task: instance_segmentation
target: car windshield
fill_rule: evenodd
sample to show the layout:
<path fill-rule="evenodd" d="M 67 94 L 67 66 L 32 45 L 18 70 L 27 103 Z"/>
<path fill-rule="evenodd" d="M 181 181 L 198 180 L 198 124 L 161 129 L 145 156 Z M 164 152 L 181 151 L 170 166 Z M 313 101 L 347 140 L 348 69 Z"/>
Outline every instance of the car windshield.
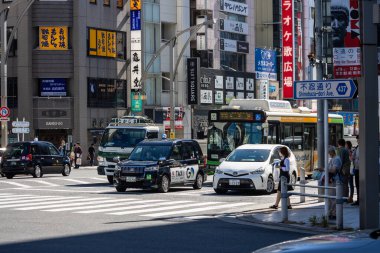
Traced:
<path fill-rule="evenodd" d="M 24 155 L 28 154 L 29 146 L 27 143 L 15 143 L 7 146 L 6 150 L 4 153 L 4 157 L 20 157 L 23 155 Z"/>
<path fill-rule="evenodd" d="M 235 149 L 226 159 L 226 161 L 237 162 L 263 162 L 267 160 L 269 156 L 270 152 L 270 150 L 264 149 Z"/>
<path fill-rule="evenodd" d="M 157 161 L 161 159 L 166 159 L 170 156 L 171 145 L 138 145 L 132 152 L 129 158 L 129 160 L 140 161 Z"/>
<path fill-rule="evenodd" d="M 122 128 L 107 128 L 104 133 L 101 141 L 100 146 L 105 147 L 134 147 L 145 138 L 146 130 L 144 129 Z"/>

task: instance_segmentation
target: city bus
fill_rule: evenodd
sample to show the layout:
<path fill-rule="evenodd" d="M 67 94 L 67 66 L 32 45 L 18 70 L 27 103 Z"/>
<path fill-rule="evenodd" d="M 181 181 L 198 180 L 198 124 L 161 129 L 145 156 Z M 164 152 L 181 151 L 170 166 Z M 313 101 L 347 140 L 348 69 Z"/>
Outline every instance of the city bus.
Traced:
<path fill-rule="evenodd" d="M 282 144 L 288 146 L 293 152 L 296 157 L 298 171 L 301 167 L 305 168 L 306 174 L 311 176 L 313 169 L 317 168 L 318 161 L 317 150 L 317 117 L 316 113 L 312 113 L 310 109 L 302 107 L 293 109 L 289 101 L 254 99 L 233 99 L 228 106 L 223 107 L 219 110 L 213 110 L 209 111 L 208 120 L 207 157 L 207 172 L 211 174 L 220 163 L 221 159 L 227 157 L 234 149 L 243 144 Z M 329 145 L 337 146 L 337 140 L 343 137 L 343 116 L 335 114 L 329 114 Z"/>
<path fill-rule="evenodd" d="M 145 139 L 153 139 L 161 137 L 161 134 L 164 133 L 163 125 L 159 125 L 153 124 L 151 120 L 141 116 L 125 116 L 121 118 L 113 118 L 104 131 L 98 150 L 98 157 L 97 155 L 98 165 L 97 170 L 99 175 L 106 175 L 110 184 L 113 184 L 113 177 L 116 164 L 113 158 L 117 157 L 121 160 L 128 158 L 134 147 L 140 142 Z"/>

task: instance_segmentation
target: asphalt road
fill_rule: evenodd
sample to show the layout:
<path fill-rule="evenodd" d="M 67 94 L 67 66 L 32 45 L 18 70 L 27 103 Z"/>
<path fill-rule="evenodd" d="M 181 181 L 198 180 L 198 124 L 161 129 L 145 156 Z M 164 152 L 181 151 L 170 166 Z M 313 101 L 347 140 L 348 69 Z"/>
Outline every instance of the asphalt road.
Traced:
<path fill-rule="evenodd" d="M 234 214 L 266 207 L 274 202 L 275 194 L 267 195 L 260 193 L 231 193 L 221 196 L 215 194 L 209 181 L 200 191 L 189 188 L 176 188 L 165 194 L 133 189 L 118 194 L 115 189 L 108 184 L 105 177 L 97 175 L 95 167 L 73 170 L 69 178 L 58 175 L 46 175 L 42 178 L 35 179 L 30 176 L 17 176 L 13 179 L 0 178 L 0 253 L 23 252 L 83 252 L 210 252 L 249 252 L 274 243 L 306 236 L 301 233 L 269 229 L 234 222 Z"/>

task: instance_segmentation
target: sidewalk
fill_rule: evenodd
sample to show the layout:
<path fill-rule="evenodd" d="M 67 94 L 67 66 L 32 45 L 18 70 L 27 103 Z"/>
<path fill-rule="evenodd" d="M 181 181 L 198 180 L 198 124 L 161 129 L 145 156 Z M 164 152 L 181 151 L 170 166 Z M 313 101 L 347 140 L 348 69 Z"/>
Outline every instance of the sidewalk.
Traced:
<path fill-rule="evenodd" d="M 292 202 L 293 209 L 288 209 L 288 222 L 284 223 L 282 222 L 281 209 L 274 210 L 267 208 L 258 210 L 247 214 L 241 215 L 237 218 L 242 220 L 261 224 L 285 227 L 309 231 L 313 231 L 316 233 L 327 233 L 336 231 L 336 225 L 335 220 L 329 220 L 328 227 L 324 227 L 320 224 L 313 226 L 310 220 L 313 216 L 317 217 L 320 223 L 321 218 L 324 214 L 324 202 L 317 202 L 317 200 L 308 200 L 304 203 Z M 359 206 L 352 206 L 349 204 L 345 203 L 343 213 L 343 230 L 355 230 L 359 229 Z"/>

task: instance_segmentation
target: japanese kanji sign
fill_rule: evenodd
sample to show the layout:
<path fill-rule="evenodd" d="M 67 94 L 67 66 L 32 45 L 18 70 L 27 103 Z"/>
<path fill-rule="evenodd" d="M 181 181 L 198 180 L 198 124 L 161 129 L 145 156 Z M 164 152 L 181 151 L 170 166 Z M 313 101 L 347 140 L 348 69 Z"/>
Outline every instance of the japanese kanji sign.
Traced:
<path fill-rule="evenodd" d="M 141 51 L 131 51 L 131 89 L 134 90 L 140 90 L 142 87 L 140 81 L 142 75 L 141 56 Z"/>
<path fill-rule="evenodd" d="M 307 81 L 298 81 L 294 82 L 294 99 L 351 99 L 355 94 L 357 88 L 353 80 L 340 80 L 329 80 Z"/>
<path fill-rule="evenodd" d="M 39 27 L 39 46 L 40 50 L 67 50 L 68 48 L 68 28 L 65 26 L 54 26 L 49 27 Z"/>
<path fill-rule="evenodd" d="M 89 28 L 89 44 L 88 51 L 89 55 L 96 56 L 107 57 L 116 58 L 117 54 L 117 40 L 116 35 L 117 37 L 117 32 L 113 31 L 103 30 L 93 28 Z"/>
<path fill-rule="evenodd" d="M 295 67 L 294 60 L 294 21 L 293 0 L 282 0 L 282 57 L 283 63 L 282 61 L 283 79 L 283 98 L 288 99 L 293 99 L 293 90 L 294 72 L 295 74 L 294 67 Z"/>

